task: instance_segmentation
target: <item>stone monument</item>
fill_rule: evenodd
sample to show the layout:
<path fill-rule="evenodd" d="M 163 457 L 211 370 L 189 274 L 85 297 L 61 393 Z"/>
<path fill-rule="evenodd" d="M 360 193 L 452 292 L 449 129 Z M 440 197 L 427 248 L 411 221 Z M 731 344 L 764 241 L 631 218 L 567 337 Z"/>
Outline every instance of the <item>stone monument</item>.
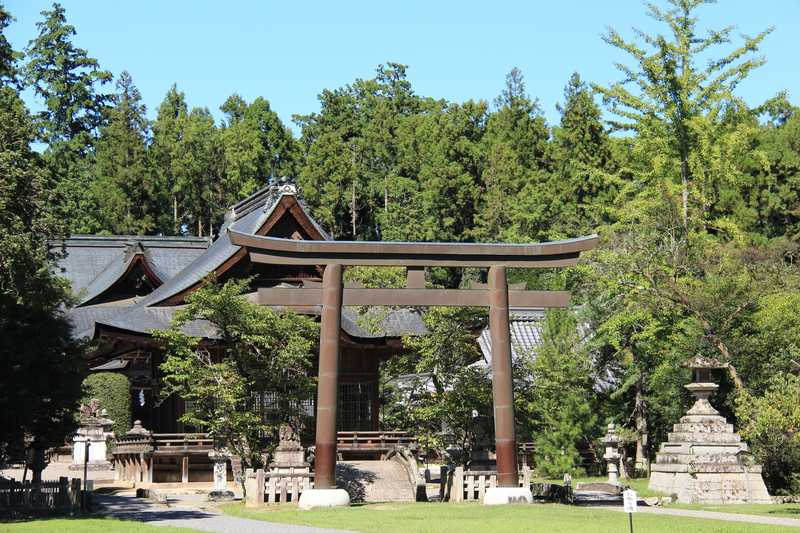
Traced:
<path fill-rule="evenodd" d="M 213 489 L 208 496 L 209 500 L 214 501 L 234 500 L 234 493 L 227 488 L 227 466 L 230 455 L 220 447 L 215 446 L 213 450 L 209 451 L 208 454 L 213 466 L 213 480 L 214 484 Z"/>
<path fill-rule="evenodd" d="M 108 460 L 108 441 L 114 438 L 114 433 L 110 430 L 114 422 L 106 417 L 106 409 L 99 410 L 99 401 L 91 400 L 89 404 L 81 406 L 80 417 L 80 427 L 73 438 L 73 458 L 70 470 L 83 470 L 85 461 L 89 470 L 111 470 L 111 464 Z M 88 446 L 88 462 L 86 458 L 86 450 Z"/>
<path fill-rule="evenodd" d="M 693 370 L 694 382 L 684 386 L 695 396 L 695 403 L 673 428 L 673 432 L 668 434 L 668 441 L 663 443 L 651 468 L 649 489 L 676 495 L 679 502 L 716 504 L 727 503 L 772 503 L 761 475 L 761 466 L 754 464 L 747 446 L 733 428 L 709 403 L 708 398 L 719 387 L 711 378 L 711 370 L 728 367 L 712 358 L 697 356 L 683 364 Z"/>
<path fill-rule="evenodd" d="M 299 436 L 292 426 L 288 424 L 282 424 L 279 429 L 279 443 L 273 455 L 273 460 L 269 466 L 270 471 L 276 473 L 306 473 L 310 472 L 310 465 L 305 459 L 305 454 Z"/>

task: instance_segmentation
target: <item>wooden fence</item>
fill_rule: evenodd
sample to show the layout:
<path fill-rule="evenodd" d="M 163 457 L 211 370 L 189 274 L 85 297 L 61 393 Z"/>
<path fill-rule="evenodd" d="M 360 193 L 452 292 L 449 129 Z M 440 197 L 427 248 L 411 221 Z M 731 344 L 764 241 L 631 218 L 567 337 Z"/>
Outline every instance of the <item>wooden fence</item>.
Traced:
<path fill-rule="evenodd" d="M 81 499 L 81 479 L 60 477 L 58 481 L 45 481 L 34 483 L 29 481 L 23 482 L 12 480 L 0 479 L 0 514 L 9 515 L 36 513 L 75 513 L 80 509 Z"/>
<path fill-rule="evenodd" d="M 482 501 L 487 489 L 492 488 L 497 486 L 496 475 L 497 477 L 497 471 L 469 471 L 460 466 L 452 470 L 448 478 L 448 492 L 450 502 L 477 501 Z M 530 487 L 531 471 L 528 467 L 523 466 L 520 473 L 519 486 Z"/>
<path fill-rule="evenodd" d="M 245 474 L 246 504 L 254 507 L 266 504 L 287 503 L 297 503 L 302 492 L 313 487 L 313 473 L 307 472 L 282 473 L 266 472 L 262 469 L 254 470 L 248 468 Z"/>

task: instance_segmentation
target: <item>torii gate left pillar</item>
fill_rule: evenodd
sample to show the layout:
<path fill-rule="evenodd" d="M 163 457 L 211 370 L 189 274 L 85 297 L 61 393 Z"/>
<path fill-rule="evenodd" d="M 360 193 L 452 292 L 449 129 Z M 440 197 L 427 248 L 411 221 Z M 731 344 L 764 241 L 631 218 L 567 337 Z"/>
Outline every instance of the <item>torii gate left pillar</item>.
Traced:
<path fill-rule="evenodd" d="M 314 489 L 307 489 L 302 493 L 298 503 L 301 509 L 321 507 L 347 506 L 350 502 L 349 494 L 336 486 L 335 471 L 337 454 L 338 364 L 339 366 L 341 316 L 343 293 L 342 264 L 328 264 L 323 273 L 321 317 L 316 419 L 316 433 L 314 471 Z"/>

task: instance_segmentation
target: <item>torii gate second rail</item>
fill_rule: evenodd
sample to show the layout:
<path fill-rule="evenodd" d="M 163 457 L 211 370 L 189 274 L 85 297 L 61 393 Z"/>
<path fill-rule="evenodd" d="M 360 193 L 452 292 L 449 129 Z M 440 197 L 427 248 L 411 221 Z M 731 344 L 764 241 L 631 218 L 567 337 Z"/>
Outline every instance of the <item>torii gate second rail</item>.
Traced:
<path fill-rule="evenodd" d="M 518 489 L 518 474 L 514 421 L 509 322 L 509 307 L 567 307 L 570 293 L 563 291 L 540 291 L 508 290 L 506 267 L 547 268 L 575 266 L 581 252 L 595 248 L 599 239 L 596 235 L 561 241 L 532 244 L 412 243 L 343 241 L 302 241 L 259 236 L 228 230 L 232 243 L 246 248 L 254 263 L 280 264 L 325 265 L 321 287 L 297 289 L 287 288 L 271 288 L 259 289 L 259 304 L 279 306 L 321 306 L 321 323 L 316 430 L 315 489 L 335 489 L 337 391 L 340 329 L 342 305 L 467 306 L 488 306 L 492 352 L 493 392 L 498 487 L 502 489 Z M 342 279 L 343 267 L 351 265 L 402 266 L 408 267 L 408 280 L 406 289 L 344 289 Z M 487 287 L 462 290 L 424 289 L 424 266 L 473 267 L 489 267 Z M 485 503 L 508 503 L 504 501 L 490 502 L 488 493 Z M 330 505 L 325 503 L 312 503 L 307 506 Z"/>

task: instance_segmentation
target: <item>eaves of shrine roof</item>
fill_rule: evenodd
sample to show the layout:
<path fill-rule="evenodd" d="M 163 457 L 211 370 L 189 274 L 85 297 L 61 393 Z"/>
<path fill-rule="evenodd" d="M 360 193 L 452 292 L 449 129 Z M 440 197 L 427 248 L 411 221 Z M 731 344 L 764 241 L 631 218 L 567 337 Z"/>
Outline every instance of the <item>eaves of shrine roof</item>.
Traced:
<path fill-rule="evenodd" d="M 150 336 L 154 330 L 166 330 L 170 328 L 173 317 L 183 306 L 159 306 L 143 307 L 137 305 L 117 313 L 111 312 L 105 313 L 101 310 L 94 310 L 101 318 L 97 320 L 97 327 L 104 330 L 114 331 L 146 336 Z M 353 338 L 364 339 L 381 339 L 388 335 L 381 333 L 372 333 L 359 326 L 357 316 L 352 310 L 342 309 L 341 326 L 343 331 Z M 205 320 L 196 320 L 187 323 L 180 329 L 183 333 L 192 336 L 213 340 L 218 338 L 217 330 L 211 323 Z M 92 333 L 97 333 L 93 328 Z"/>

